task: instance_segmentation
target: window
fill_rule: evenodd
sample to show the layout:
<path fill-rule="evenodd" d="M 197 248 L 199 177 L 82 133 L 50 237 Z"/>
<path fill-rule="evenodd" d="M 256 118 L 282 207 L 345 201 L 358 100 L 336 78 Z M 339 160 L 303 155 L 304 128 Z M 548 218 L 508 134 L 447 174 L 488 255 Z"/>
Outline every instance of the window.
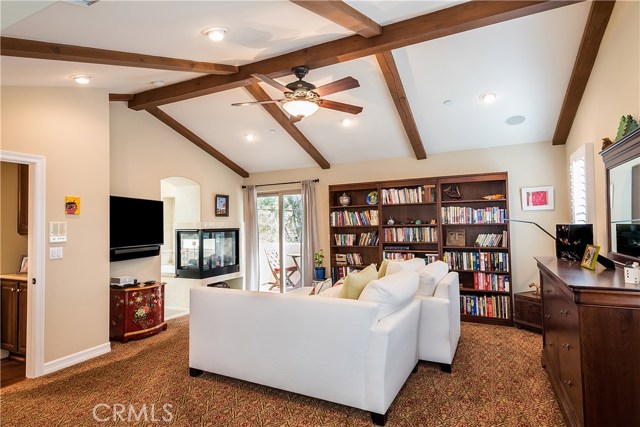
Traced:
<path fill-rule="evenodd" d="M 577 224 L 595 224 L 594 193 L 594 186 L 593 145 L 590 142 L 577 149 L 570 157 L 569 174 L 570 172 L 570 190 L 572 214 L 572 223 Z"/>

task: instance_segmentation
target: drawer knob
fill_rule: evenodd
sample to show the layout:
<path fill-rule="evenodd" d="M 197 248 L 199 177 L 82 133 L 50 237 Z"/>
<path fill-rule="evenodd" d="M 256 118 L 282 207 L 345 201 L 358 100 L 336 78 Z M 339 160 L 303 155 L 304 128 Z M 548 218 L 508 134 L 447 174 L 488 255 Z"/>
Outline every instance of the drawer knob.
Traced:
<path fill-rule="evenodd" d="M 550 289 L 546 289 L 545 291 L 544 289 L 544 293 L 549 294 L 551 293 L 551 290 Z"/>
<path fill-rule="evenodd" d="M 549 314 L 545 314 L 545 316 L 544 317 L 548 319 L 552 316 Z"/>
<path fill-rule="evenodd" d="M 565 386 L 569 387 L 569 389 L 572 385 L 572 382 L 569 380 L 564 380 L 563 382 Z"/>
<path fill-rule="evenodd" d="M 563 346 L 561 347 L 565 348 L 568 352 L 570 348 L 571 347 L 569 343 L 565 343 L 561 345 Z"/>
<path fill-rule="evenodd" d="M 553 347 L 553 343 L 551 341 L 549 344 L 548 342 L 548 347 Z"/>
<path fill-rule="evenodd" d="M 566 316 L 568 315 L 568 311 L 564 309 L 562 309 L 561 311 L 560 309 L 560 314 L 564 315 L 562 316 Z"/>

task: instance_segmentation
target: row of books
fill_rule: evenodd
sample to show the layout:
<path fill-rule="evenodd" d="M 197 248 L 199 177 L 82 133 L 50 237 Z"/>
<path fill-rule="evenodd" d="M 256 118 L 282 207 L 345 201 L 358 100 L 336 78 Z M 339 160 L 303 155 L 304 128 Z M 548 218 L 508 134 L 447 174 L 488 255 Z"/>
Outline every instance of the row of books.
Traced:
<path fill-rule="evenodd" d="M 498 207 L 489 207 L 477 209 L 470 207 L 449 206 L 441 208 L 441 224 L 476 224 L 499 223 L 504 223 L 506 216 L 506 210 Z"/>
<path fill-rule="evenodd" d="M 361 271 L 361 268 L 352 267 L 348 266 L 333 266 L 331 269 L 331 275 L 332 283 L 336 283 L 339 279 L 341 279 L 345 277 L 350 273 L 356 271 Z"/>
<path fill-rule="evenodd" d="M 506 230 L 501 233 L 503 234 L 493 233 L 482 233 L 477 236 L 474 246 L 481 247 L 496 247 L 500 246 L 503 247 L 507 247 L 507 234 Z"/>
<path fill-rule="evenodd" d="M 435 185 L 425 185 L 420 187 L 410 188 L 397 188 L 381 189 L 381 200 L 383 205 L 394 204 L 424 203 L 436 201 L 435 190 Z"/>
<path fill-rule="evenodd" d="M 464 270 L 487 271 L 493 271 L 508 272 L 508 254 L 500 252 L 444 252 L 444 259 L 452 270 Z"/>
<path fill-rule="evenodd" d="M 384 242 L 416 242 L 433 243 L 437 242 L 437 229 L 434 227 L 402 227 L 398 228 L 384 228 Z"/>
<path fill-rule="evenodd" d="M 476 316 L 482 316 L 494 318 L 509 319 L 511 318 L 511 311 L 509 301 L 509 296 L 504 295 L 492 296 L 487 295 L 483 296 L 461 295 L 460 298 L 460 310 L 461 314 Z"/>
<path fill-rule="evenodd" d="M 363 256 L 359 253 L 348 253 L 346 254 L 335 254 L 335 260 L 336 264 L 341 265 L 363 265 Z"/>
<path fill-rule="evenodd" d="M 334 241 L 336 246 L 352 246 L 356 245 L 365 246 L 374 246 L 378 244 L 378 236 L 377 232 L 369 232 L 365 233 L 360 233 L 359 239 L 357 234 L 349 233 L 342 233 L 334 234 Z"/>
<path fill-rule="evenodd" d="M 503 275 L 491 273 L 478 272 L 474 272 L 473 277 L 474 289 L 482 290 L 497 291 L 510 291 L 510 280 L 508 275 Z"/>
<path fill-rule="evenodd" d="M 360 211 L 346 211 L 335 211 L 330 213 L 330 226 L 361 226 L 378 225 L 378 210 Z"/>
<path fill-rule="evenodd" d="M 436 261 L 438 259 L 438 255 L 433 253 L 418 253 L 408 252 L 410 253 L 404 252 L 389 252 L 383 251 L 383 259 L 396 260 L 407 260 L 412 259 L 417 257 L 425 259 L 426 264 Z"/>

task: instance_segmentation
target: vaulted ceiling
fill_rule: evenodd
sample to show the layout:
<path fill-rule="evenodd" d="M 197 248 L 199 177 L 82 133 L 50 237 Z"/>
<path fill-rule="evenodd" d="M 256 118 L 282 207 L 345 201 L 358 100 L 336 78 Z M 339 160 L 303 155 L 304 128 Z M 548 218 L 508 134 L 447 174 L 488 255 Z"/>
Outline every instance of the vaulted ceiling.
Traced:
<path fill-rule="evenodd" d="M 334 164 L 408 156 L 418 161 L 435 153 L 536 142 L 565 143 L 615 2 L 609 1 L 219 1 L 98 1 L 87 7 L 71 1 L 2 1 L 1 80 L 2 86 L 70 87 L 76 84 L 68 77 L 75 74 L 91 74 L 90 87 L 108 89 L 112 102 L 124 102 L 139 114 L 150 114 L 243 177 L 258 172 L 317 166 L 327 169 Z M 259 79 L 261 74 L 283 85 L 297 80 L 290 70 L 302 64 L 311 68 L 305 79 L 319 87 L 350 76 L 358 80 L 360 86 L 328 95 L 323 99 L 363 107 L 361 114 L 344 113 L 338 104 L 328 104 L 313 115 L 293 124 L 280 102 L 237 106 L 231 104 L 283 98 L 281 91 Z M 214 43 L 200 32 L 215 25 L 229 27 L 224 40 Z M 480 94 L 492 91 L 497 97 L 492 104 L 481 103 Z M 347 128 L 341 124 L 346 117 L 353 121 Z"/>

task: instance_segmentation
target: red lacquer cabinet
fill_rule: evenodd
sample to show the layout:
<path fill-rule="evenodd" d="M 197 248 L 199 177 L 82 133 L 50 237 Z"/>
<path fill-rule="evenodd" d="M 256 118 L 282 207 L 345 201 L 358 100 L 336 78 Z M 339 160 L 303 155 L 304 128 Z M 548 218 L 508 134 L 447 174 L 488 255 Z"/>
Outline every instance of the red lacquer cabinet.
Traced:
<path fill-rule="evenodd" d="M 126 342 L 130 339 L 139 339 L 153 335 L 167 328 L 164 318 L 164 283 L 156 283 L 156 284 L 117 289 L 110 288 L 110 339 Z"/>

